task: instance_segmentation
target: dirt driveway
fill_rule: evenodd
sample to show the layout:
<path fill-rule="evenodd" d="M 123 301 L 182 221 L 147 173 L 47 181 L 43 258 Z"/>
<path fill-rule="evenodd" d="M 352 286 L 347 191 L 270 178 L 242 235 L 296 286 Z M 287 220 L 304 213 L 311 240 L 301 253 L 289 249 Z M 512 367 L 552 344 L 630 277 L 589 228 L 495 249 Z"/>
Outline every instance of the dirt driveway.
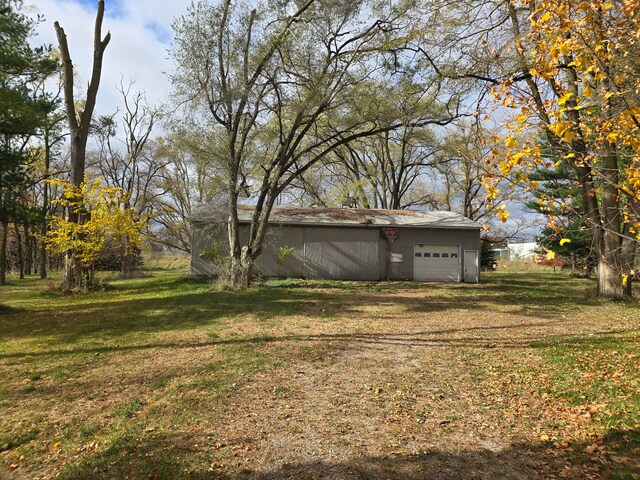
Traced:
<path fill-rule="evenodd" d="M 325 305 L 318 305 L 317 318 L 328 315 L 333 321 L 316 322 L 304 335 L 305 321 L 287 324 L 285 331 L 269 331 L 281 346 L 289 344 L 289 351 L 306 347 L 310 353 L 301 355 L 293 365 L 263 374 L 244 384 L 223 411 L 217 437 L 217 467 L 247 478 L 372 479 L 472 479 L 601 478 L 602 472 L 596 458 L 575 464 L 575 453 L 583 448 L 576 443 L 591 442 L 590 417 L 579 415 L 574 408 L 543 393 L 548 368 L 536 343 L 551 338 L 608 334 L 639 326 L 629 317 L 610 317 L 606 307 L 581 309 L 521 302 L 486 305 L 485 290 L 479 285 L 477 293 L 467 291 L 465 297 L 438 298 L 438 291 L 425 295 L 425 290 L 350 296 L 338 291 L 333 292 L 340 305 L 330 312 Z"/>

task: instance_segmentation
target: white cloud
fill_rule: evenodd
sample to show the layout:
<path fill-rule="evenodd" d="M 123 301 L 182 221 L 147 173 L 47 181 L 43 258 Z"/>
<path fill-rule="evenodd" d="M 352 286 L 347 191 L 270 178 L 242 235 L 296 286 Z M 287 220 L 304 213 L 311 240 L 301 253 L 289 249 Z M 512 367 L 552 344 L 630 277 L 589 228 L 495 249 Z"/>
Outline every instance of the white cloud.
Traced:
<path fill-rule="evenodd" d="M 171 28 L 173 19 L 185 13 L 191 0 L 123 0 L 119 1 L 107 0 L 103 25 L 103 36 L 110 30 L 112 38 L 105 52 L 102 75 L 96 110 L 96 114 L 112 113 L 122 103 L 117 88 L 122 77 L 127 85 L 130 76 L 136 79 L 135 89 L 145 91 L 150 103 L 166 102 L 171 88 L 166 72 L 170 72 L 172 68 L 167 52 L 173 35 Z M 72 59 L 76 70 L 76 96 L 83 96 L 91 74 L 93 50 L 93 31 L 97 1 L 93 0 L 38 0 L 36 5 L 28 6 L 31 12 L 43 14 L 46 20 L 38 26 L 38 34 L 33 43 L 58 45 L 53 24 L 57 20 L 66 32 Z"/>

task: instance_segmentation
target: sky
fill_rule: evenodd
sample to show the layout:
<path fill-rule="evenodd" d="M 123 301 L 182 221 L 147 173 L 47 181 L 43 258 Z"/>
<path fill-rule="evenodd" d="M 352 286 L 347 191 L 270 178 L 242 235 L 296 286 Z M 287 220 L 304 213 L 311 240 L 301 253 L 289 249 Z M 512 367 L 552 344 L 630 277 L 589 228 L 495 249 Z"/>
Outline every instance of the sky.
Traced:
<path fill-rule="evenodd" d="M 126 88 L 130 78 L 136 79 L 133 90 L 146 92 L 147 101 L 151 104 L 166 103 L 171 93 L 171 86 L 168 75 L 173 69 L 168 53 L 173 37 L 172 22 L 185 13 L 192 0 L 105 0 L 105 17 L 103 23 L 103 36 L 110 30 L 112 37 L 104 55 L 103 72 L 94 117 L 114 113 L 118 107 L 122 112 L 122 98 L 117 89 L 122 80 Z M 97 8 L 97 0 L 24 0 L 25 10 L 32 15 L 41 14 L 45 20 L 37 26 L 37 35 L 31 42 L 36 45 L 48 44 L 58 46 L 53 24 L 57 20 L 66 31 L 71 55 L 76 71 L 76 97 L 83 97 L 91 74 L 93 47 L 93 30 Z M 513 206 L 512 217 L 526 216 L 519 207 Z M 534 233 L 526 232 L 523 237 L 531 237 Z"/>
<path fill-rule="evenodd" d="M 185 14 L 191 0 L 105 0 L 105 17 L 103 21 L 103 37 L 110 30 L 112 38 L 104 54 L 103 69 L 95 115 L 112 114 L 122 103 L 117 87 L 123 78 L 126 87 L 130 78 L 137 80 L 132 90 L 146 92 L 147 100 L 152 104 L 165 102 L 172 89 L 167 75 L 173 68 L 167 51 L 171 44 L 173 36 L 172 26 L 173 19 Z M 30 15 L 41 14 L 46 20 L 37 26 L 37 35 L 33 40 L 33 44 L 50 44 L 57 47 L 57 40 L 53 24 L 57 20 L 66 32 L 72 60 L 76 70 L 76 96 L 84 96 L 91 72 L 93 51 L 93 30 L 97 8 L 97 0 L 24 0 L 25 9 Z"/>

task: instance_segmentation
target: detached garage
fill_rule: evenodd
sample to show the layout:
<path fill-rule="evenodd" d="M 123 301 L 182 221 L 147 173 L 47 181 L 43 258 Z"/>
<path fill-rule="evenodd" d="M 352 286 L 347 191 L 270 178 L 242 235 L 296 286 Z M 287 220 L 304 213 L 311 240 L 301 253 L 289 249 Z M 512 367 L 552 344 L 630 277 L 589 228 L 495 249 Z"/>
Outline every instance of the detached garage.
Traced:
<path fill-rule="evenodd" d="M 403 280 L 475 283 L 479 281 L 480 225 L 456 213 L 403 210 L 382 210 L 276 207 L 271 214 L 269 229 L 262 254 L 257 261 L 257 267 L 266 276 L 354 280 Z M 191 274 L 196 275 L 210 275 L 214 273 L 213 265 L 203 253 L 211 250 L 212 246 L 225 242 L 227 229 L 214 218 L 200 215 L 192 219 L 192 241 Z M 252 207 L 244 206 L 239 209 L 241 236 L 245 236 L 253 211 Z"/>

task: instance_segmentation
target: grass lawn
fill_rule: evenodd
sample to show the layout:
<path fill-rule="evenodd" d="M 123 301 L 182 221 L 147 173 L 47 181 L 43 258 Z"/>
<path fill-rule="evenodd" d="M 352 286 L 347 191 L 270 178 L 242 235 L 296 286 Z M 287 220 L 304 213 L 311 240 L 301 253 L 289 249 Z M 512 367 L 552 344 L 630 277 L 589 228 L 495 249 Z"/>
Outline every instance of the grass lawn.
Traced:
<path fill-rule="evenodd" d="M 484 479 L 587 478 L 640 479 L 640 302 L 623 303 L 591 298 L 594 283 L 545 270 L 492 272 L 484 275 L 482 285 L 447 284 L 269 281 L 244 292 L 217 291 L 209 282 L 186 277 L 182 268 L 159 268 L 136 280 L 113 280 L 102 292 L 62 296 L 49 291 L 46 281 L 12 279 L 0 292 L 0 478 L 129 479 Z"/>

